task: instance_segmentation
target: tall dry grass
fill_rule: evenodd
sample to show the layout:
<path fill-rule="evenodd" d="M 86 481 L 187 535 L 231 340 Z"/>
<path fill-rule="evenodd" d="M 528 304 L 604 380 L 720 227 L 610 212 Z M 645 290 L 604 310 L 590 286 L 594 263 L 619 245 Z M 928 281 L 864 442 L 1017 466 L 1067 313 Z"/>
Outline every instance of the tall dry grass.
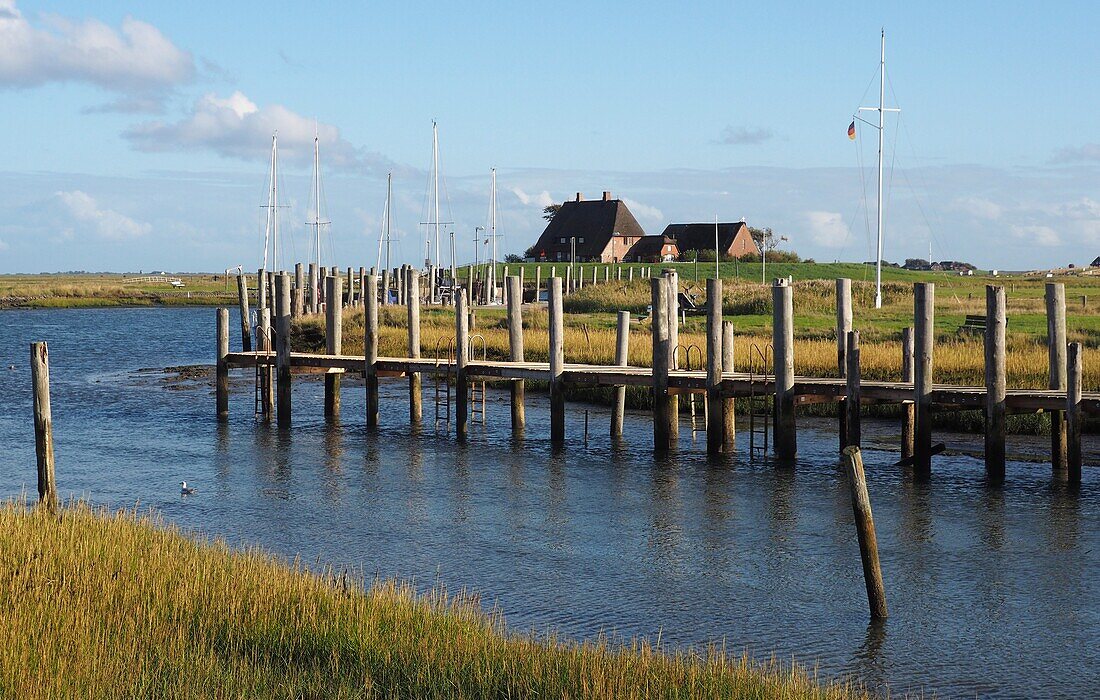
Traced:
<path fill-rule="evenodd" d="M 195 541 L 156 520 L 129 512 L 107 512 L 76 503 L 56 516 L 9 501 L 0 512 L 0 696 L 16 698 L 361 697 L 446 698 L 516 697 L 685 698 L 842 698 L 860 694 L 850 687 L 820 684 L 798 668 L 756 664 L 713 648 L 704 652 L 663 653 L 642 642 L 622 645 L 604 640 L 583 644 L 508 634 L 499 615 L 484 614 L 473 597 L 449 597 L 438 591 L 422 596 L 392 582 L 364 589 L 346 575 L 309 573 L 299 562 L 287 566 L 256 550 L 232 551 L 224 543 Z"/>

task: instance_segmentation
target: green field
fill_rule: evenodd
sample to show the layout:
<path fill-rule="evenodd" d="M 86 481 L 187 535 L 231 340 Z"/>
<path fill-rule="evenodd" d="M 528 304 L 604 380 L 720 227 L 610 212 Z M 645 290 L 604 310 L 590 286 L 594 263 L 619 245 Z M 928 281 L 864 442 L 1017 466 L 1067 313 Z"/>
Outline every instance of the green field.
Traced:
<path fill-rule="evenodd" d="M 168 305 L 224 305 L 236 299 L 235 277 L 230 276 L 228 288 L 225 275 L 199 274 L 171 274 L 166 277 L 179 279 L 184 286 L 176 287 L 167 282 L 154 282 L 141 279 L 149 275 L 127 274 L 20 274 L 0 275 L 0 308 L 55 308 Z"/>

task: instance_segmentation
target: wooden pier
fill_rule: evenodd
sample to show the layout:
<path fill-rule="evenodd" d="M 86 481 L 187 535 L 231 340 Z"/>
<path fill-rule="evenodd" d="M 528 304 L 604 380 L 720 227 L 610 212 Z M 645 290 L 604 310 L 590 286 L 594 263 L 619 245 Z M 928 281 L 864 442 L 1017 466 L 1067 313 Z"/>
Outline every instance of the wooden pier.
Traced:
<path fill-rule="evenodd" d="M 228 383 L 223 378 L 230 367 L 255 368 L 258 383 L 274 369 L 278 387 L 277 418 L 280 425 L 290 425 L 292 374 L 326 373 L 325 415 L 339 414 L 340 375 L 351 371 L 366 378 L 366 426 L 379 425 L 378 383 L 381 378 L 408 378 L 411 422 L 421 421 L 421 375 L 428 374 L 454 385 L 453 395 L 448 388 L 447 411 L 453 405 L 456 438 L 466 440 L 472 383 L 493 380 L 511 383 L 511 428 L 518 433 L 525 428 L 526 381 L 546 382 L 550 390 L 550 443 L 561 447 L 566 441 L 565 388 L 575 386 L 616 388 L 609 435 L 621 437 L 625 386 L 647 387 L 653 394 L 653 445 L 658 452 L 675 448 L 680 419 L 675 403 L 681 394 L 703 396 L 708 453 L 734 451 L 733 404 L 736 399 L 771 398 L 771 440 L 777 460 L 797 458 L 797 407 L 828 402 L 841 403 L 839 447 L 860 446 L 860 407 L 871 404 L 902 405 L 901 463 L 913 465 L 915 474 L 928 476 L 937 447 L 932 444 L 932 412 L 981 409 L 986 417 L 985 453 L 988 478 L 997 483 L 1004 479 L 1006 415 L 1047 411 L 1053 415 L 1052 463 L 1056 475 L 1077 483 L 1081 473 L 1081 422 L 1083 414 L 1100 414 L 1100 392 L 1082 392 L 1080 343 L 1065 345 L 1065 296 L 1060 284 L 1047 284 L 1047 308 L 1051 331 L 1051 389 L 1010 389 L 1005 385 L 1005 296 L 1003 287 L 988 286 L 984 386 L 953 386 L 934 383 L 934 286 L 930 283 L 915 284 L 914 327 L 902 333 L 903 377 L 898 381 L 871 381 L 860 378 L 858 320 L 852 318 L 850 282 L 837 281 L 837 327 L 839 378 L 797 376 L 793 337 L 793 287 L 783 278 L 773 283 L 773 366 L 747 373 L 733 371 L 733 325 L 722 320 L 720 307 L 707 309 L 706 364 L 696 370 L 678 367 L 676 274 L 650 277 L 652 313 L 638 331 L 652 337 L 651 367 L 627 366 L 626 350 L 631 328 L 629 313 L 619 313 L 615 365 L 566 364 L 564 349 L 563 278 L 554 275 L 547 279 L 549 358 L 545 363 L 523 360 L 522 279 L 508 276 L 503 286 L 511 350 L 507 361 L 488 361 L 472 352 L 468 296 L 473 284 L 454 286 L 455 334 L 445 357 L 421 357 L 419 330 L 421 291 L 418 271 L 408 267 L 380 276 L 360 270 L 358 281 L 348 274 L 347 304 L 364 307 L 364 355 L 340 354 L 342 281 L 337 270 L 302 296 L 307 309 L 327 311 L 327 354 L 297 353 L 290 349 L 291 295 L 291 276 L 279 273 L 274 279 L 275 338 L 257 337 L 254 351 L 229 352 L 229 314 L 220 309 L 217 318 L 217 416 L 223 420 L 228 414 Z M 389 284 L 395 285 L 394 298 L 407 306 L 409 353 L 406 357 L 378 357 L 378 306 L 391 303 Z M 707 280 L 708 298 L 721 299 L 721 280 Z M 269 312 L 261 295 L 261 317 Z M 441 294 L 433 279 L 430 294 Z M 318 287 L 324 299 L 315 300 Z"/>

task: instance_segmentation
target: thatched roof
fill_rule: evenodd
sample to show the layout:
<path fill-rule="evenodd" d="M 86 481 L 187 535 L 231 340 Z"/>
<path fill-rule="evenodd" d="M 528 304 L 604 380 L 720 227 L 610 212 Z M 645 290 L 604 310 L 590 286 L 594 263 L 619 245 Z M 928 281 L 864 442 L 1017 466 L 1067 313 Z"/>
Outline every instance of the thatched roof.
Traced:
<path fill-rule="evenodd" d="M 691 250 L 715 250 L 715 223 L 685 223 L 683 224 L 669 224 L 662 234 L 675 240 L 681 253 Z M 759 253 L 759 249 L 752 240 L 746 222 L 718 223 L 718 244 L 723 254 L 742 255 L 748 253 Z M 735 241 L 739 243 L 737 251 L 733 250 Z"/>
<path fill-rule="evenodd" d="M 551 260 L 558 251 L 568 253 L 570 249 L 570 239 L 576 237 L 576 256 L 582 259 L 597 258 L 603 253 L 614 235 L 633 237 L 641 237 L 646 234 L 625 203 L 617 199 L 610 199 L 610 193 L 605 193 L 605 198 L 600 200 L 581 200 L 566 201 L 547 226 L 534 247 L 535 257 L 544 255 Z"/>

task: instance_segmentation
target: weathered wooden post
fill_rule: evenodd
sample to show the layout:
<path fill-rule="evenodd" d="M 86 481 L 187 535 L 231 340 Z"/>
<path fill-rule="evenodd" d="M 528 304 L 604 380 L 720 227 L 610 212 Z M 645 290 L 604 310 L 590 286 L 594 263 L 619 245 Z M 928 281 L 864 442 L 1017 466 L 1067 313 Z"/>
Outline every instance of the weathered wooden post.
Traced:
<path fill-rule="evenodd" d="M 1058 391 L 1065 391 L 1067 386 L 1066 355 L 1067 340 L 1066 335 L 1066 310 L 1065 289 L 1063 283 L 1046 283 L 1045 288 L 1045 297 L 1048 333 L 1047 337 L 1049 364 L 1049 388 Z M 1052 469 L 1057 474 L 1064 474 L 1067 467 L 1067 439 L 1066 416 L 1065 411 L 1054 411 L 1050 413 L 1051 423 L 1051 449 Z"/>
<path fill-rule="evenodd" d="M 608 283 L 610 280 L 610 266 L 605 264 L 604 269 L 604 283 Z"/>
<path fill-rule="evenodd" d="M 853 319 L 851 289 L 851 280 L 846 278 L 837 278 L 836 283 L 836 324 L 839 378 L 845 379 L 847 370 L 846 351 L 848 334 L 852 329 Z M 847 426 L 847 410 L 844 402 L 846 398 L 841 400 L 838 413 L 840 451 L 847 446 L 847 437 L 849 433 Z"/>
<path fill-rule="evenodd" d="M 536 265 L 535 290 L 535 296 L 534 300 L 536 304 L 540 301 L 541 283 L 541 265 Z"/>
<path fill-rule="evenodd" d="M 1067 365 L 1067 407 L 1066 412 L 1067 434 L 1067 475 L 1069 483 L 1075 485 L 1080 484 L 1081 480 L 1082 457 L 1081 444 L 1082 413 L 1081 409 L 1083 364 L 1081 343 L 1073 343 L 1068 346 Z"/>
<path fill-rule="evenodd" d="M 288 275 L 281 273 L 275 279 L 276 305 L 276 365 L 277 387 L 277 422 L 280 427 L 287 427 L 291 426 L 292 394 L 290 356 L 291 352 L 290 341 L 291 319 L 289 310 L 290 304 L 290 281 Z"/>
<path fill-rule="evenodd" d="M 308 314 L 314 314 L 318 312 L 319 308 L 318 269 L 317 263 L 309 263 L 308 270 L 308 287 L 307 294 L 308 294 L 306 307 Z"/>
<path fill-rule="evenodd" d="M 619 311 L 617 318 L 615 364 L 620 367 L 628 367 L 629 359 L 629 339 L 631 316 L 629 311 Z M 626 385 L 617 385 L 614 390 L 614 400 L 610 433 L 612 438 L 622 438 L 623 428 L 626 398 Z"/>
<path fill-rule="evenodd" d="M 364 314 L 364 338 L 366 409 L 366 427 L 374 427 L 378 425 L 379 419 L 379 408 L 378 375 L 376 366 L 378 349 L 378 309 L 377 276 L 371 275 L 367 279 Z"/>
<path fill-rule="evenodd" d="M 456 339 L 456 437 L 461 441 L 466 441 L 468 430 L 468 415 L 469 405 L 466 366 L 468 362 L 470 347 L 468 323 L 468 305 L 464 290 L 460 290 L 455 305 Z"/>
<path fill-rule="evenodd" d="M 268 308 L 272 305 L 269 300 L 269 291 L 267 283 L 267 278 L 264 269 L 260 268 L 257 273 L 257 302 L 258 308 Z"/>
<path fill-rule="evenodd" d="M 915 325 L 914 336 L 914 385 L 915 421 L 914 467 L 916 474 L 926 477 L 931 473 L 932 439 L 931 412 L 932 408 L 932 382 L 934 343 L 934 283 L 927 282 L 914 284 Z"/>
<path fill-rule="evenodd" d="M 654 449 L 659 452 L 668 451 L 672 445 L 672 421 L 669 392 L 669 372 L 671 365 L 670 355 L 673 351 L 669 335 L 668 311 L 669 307 L 668 297 L 671 286 L 666 277 L 661 276 L 651 280 L 651 318 L 653 395 L 653 423 Z"/>
<path fill-rule="evenodd" d="M 622 281 L 622 269 L 621 265 L 616 265 L 616 281 Z"/>
<path fill-rule="evenodd" d="M 252 348 L 251 336 L 250 317 L 246 276 L 242 273 L 237 275 L 238 300 L 242 338 L 242 348 L 244 352 L 250 352 Z"/>
<path fill-rule="evenodd" d="M 347 287 L 346 306 L 350 308 L 355 305 L 355 295 L 354 272 L 353 267 L 350 266 L 346 268 Z M 342 294 L 338 296 L 337 301 L 339 303 L 343 295 Z M 336 276 L 339 277 L 338 273 Z"/>
<path fill-rule="evenodd" d="M 723 399 L 723 451 L 732 453 L 735 446 L 735 399 L 731 396 Z M 730 321 L 723 321 L 722 353 L 723 353 L 722 368 L 723 374 L 731 374 L 735 372 L 734 336 L 734 324 Z"/>
<path fill-rule="evenodd" d="M 358 295 L 356 298 L 356 307 L 363 307 L 363 298 L 365 293 L 365 289 L 363 283 L 367 276 L 367 271 L 365 267 L 360 266 L 358 271 L 359 291 Z M 369 274 L 375 274 L 373 266 Z"/>
<path fill-rule="evenodd" d="M 509 335 L 510 362 L 524 362 L 524 348 L 522 314 L 522 297 L 521 278 L 517 276 L 507 276 L 506 280 L 508 292 L 507 297 L 507 318 Z M 525 388 L 523 379 L 516 379 L 511 381 L 511 419 L 513 432 L 521 433 L 524 429 L 525 423 Z"/>
<path fill-rule="evenodd" d="M 1005 476 L 1006 406 L 1006 376 L 1005 361 L 1006 301 L 1004 286 L 986 285 L 986 312 L 987 322 L 984 341 L 985 359 L 986 416 L 985 435 L 985 460 L 987 475 L 990 480 L 997 483 L 1003 482 Z"/>
<path fill-rule="evenodd" d="M 562 380 L 564 369 L 564 328 L 562 294 L 562 278 L 552 277 L 548 279 L 549 345 L 549 367 L 551 435 L 551 444 L 555 447 L 563 447 L 565 440 L 565 401 Z"/>
<path fill-rule="evenodd" d="M 725 420 L 724 416 L 725 406 L 721 396 L 723 361 L 722 281 L 718 279 L 707 279 L 707 321 L 706 325 L 707 341 L 707 380 L 706 387 L 707 415 L 706 428 L 708 454 L 719 454 L 723 451 Z"/>
<path fill-rule="evenodd" d="M 342 279 L 337 268 L 333 270 L 338 273 L 326 278 L 326 297 L 328 301 L 326 305 L 326 355 L 340 355 L 342 348 Z M 339 415 L 341 374 L 343 370 L 331 368 L 325 373 L 325 385 L 324 416 L 329 417 L 335 417 Z"/>
<path fill-rule="evenodd" d="M 846 336 L 846 350 L 845 354 L 846 370 L 845 374 L 846 382 L 846 400 L 842 408 L 842 412 L 846 413 L 846 426 L 845 447 L 852 446 L 861 447 L 861 412 L 860 339 L 858 331 L 850 330 Z"/>
<path fill-rule="evenodd" d="M 305 278 L 303 264 L 299 262 L 295 264 L 294 273 L 294 294 L 292 306 L 292 316 L 298 316 L 303 315 L 305 311 L 303 307 L 305 298 L 305 288 L 304 290 Z"/>
<path fill-rule="evenodd" d="M 912 459 L 914 452 L 915 414 L 915 404 L 910 400 L 902 405 L 903 418 L 901 440 L 901 455 L 903 459 Z M 902 333 L 902 381 L 912 387 L 914 381 L 914 335 L 912 327 L 906 327 Z"/>
<path fill-rule="evenodd" d="M 856 446 L 848 446 L 842 453 L 849 480 L 855 521 L 871 618 L 875 620 L 887 619 L 888 614 L 885 592 L 877 546 L 877 539 L 860 449 Z"/>
<path fill-rule="evenodd" d="M 35 342 L 30 344 L 34 426 L 37 467 L 37 484 L 40 503 L 44 504 L 50 512 L 56 512 L 58 507 L 52 429 L 52 415 L 50 391 L 48 348 L 46 342 Z M 221 344 L 222 311 L 225 315 L 225 352 L 228 353 L 228 310 L 219 310 L 219 359 L 222 359 Z M 219 419 L 221 417 L 219 401 Z"/>
<path fill-rule="evenodd" d="M 665 269 L 664 275 L 668 282 L 667 298 L 668 302 L 666 321 L 669 327 L 669 370 L 678 370 L 679 350 L 679 325 L 680 321 L 679 306 L 679 287 L 678 274 L 675 269 Z M 678 396 L 670 393 L 668 402 L 670 423 L 670 440 L 674 443 L 678 440 L 679 430 L 679 405 Z M 634 268 L 630 268 L 631 276 Z"/>
<path fill-rule="evenodd" d="M 381 299 L 381 305 L 389 305 L 390 301 L 389 295 L 390 283 L 390 271 L 389 268 L 382 270 Z"/>
<path fill-rule="evenodd" d="M 265 363 L 260 370 L 261 411 L 264 418 L 269 418 L 275 413 L 274 386 L 273 377 L 275 368 L 269 363 Z M 259 349 L 267 355 L 266 360 L 270 360 L 270 354 L 273 348 L 271 328 L 272 308 L 264 308 L 259 310 L 259 326 L 257 342 Z"/>
<path fill-rule="evenodd" d="M 429 265 L 427 270 L 428 274 L 428 305 L 434 305 L 438 303 L 437 291 L 437 266 L 433 265 Z"/>
<path fill-rule="evenodd" d="M 584 283 L 584 271 L 583 264 L 578 264 L 577 270 L 576 287 L 577 290 L 583 289 Z"/>
<path fill-rule="evenodd" d="M 420 327 L 420 276 L 418 270 L 410 266 L 406 271 L 405 278 L 407 317 L 407 349 L 410 358 L 421 358 Z M 410 422 L 417 425 L 422 419 L 422 376 L 420 372 L 409 371 L 408 375 L 409 381 L 409 398 Z"/>
<path fill-rule="evenodd" d="M 572 265 L 566 266 L 565 289 L 565 294 L 572 294 L 573 288 L 573 282 L 572 273 L 573 269 Z"/>
<path fill-rule="evenodd" d="M 628 281 L 632 282 L 634 278 L 634 268 L 629 266 L 628 271 Z"/>
<path fill-rule="evenodd" d="M 775 388 L 773 434 L 773 442 L 776 456 L 780 459 L 794 459 L 797 455 L 797 445 L 794 384 L 793 319 L 793 305 L 792 290 L 786 278 L 775 279 L 772 290 L 773 302 L 773 345 Z"/>
<path fill-rule="evenodd" d="M 220 308 L 217 311 L 217 344 L 216 367 L 216 399 L 217 417 L 219 421 L 227 421 L 229 414 L 229 377 L 227 357 L 229 353 L 229 332 L 228 309 Z"/>

